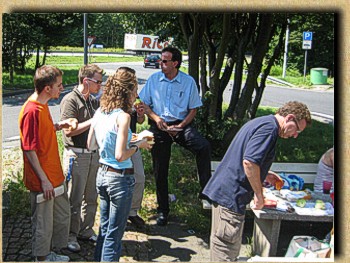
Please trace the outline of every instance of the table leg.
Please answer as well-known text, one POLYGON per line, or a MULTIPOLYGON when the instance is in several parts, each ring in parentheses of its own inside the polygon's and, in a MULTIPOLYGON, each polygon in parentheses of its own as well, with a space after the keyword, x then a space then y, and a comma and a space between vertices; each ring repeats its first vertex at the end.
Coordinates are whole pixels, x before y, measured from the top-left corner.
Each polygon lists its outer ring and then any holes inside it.
POLYGON ((281 223, 281 220, 277 220, 261 219, 255 217, 254 221, 253 240, 253 253, 260 256, 265 257, 272 256, 276 256, 277 252, 278 241, 281 223))

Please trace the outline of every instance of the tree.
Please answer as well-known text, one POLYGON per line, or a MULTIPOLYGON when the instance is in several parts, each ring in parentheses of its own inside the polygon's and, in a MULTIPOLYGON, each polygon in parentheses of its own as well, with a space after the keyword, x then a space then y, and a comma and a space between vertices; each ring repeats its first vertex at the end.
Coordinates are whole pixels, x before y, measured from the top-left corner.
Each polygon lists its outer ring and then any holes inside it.
POLYGON ((35 68, 37 68, 45 64, 46 60, 46 57, 50 47, 55 46, 59 46, 67 42, 67 35, 62 34, 58 34, 58 32, 70 32, 72 28, 74 28, 76 23, 82 24, 82 15, 78 14, 56 13, 51 13, 49 14, 32 14, 29 18, 29 22, 32 28, 34 28, 40 32, 40 33, 37 37, 32 39, 36 45, 37 58, 35 68), (39 60, 40 57, 39 54, 40 49, 44 52, 43 58, 41 62, 39 60))
POLYGON ((66 43, 69 36, 68 32, 75 27, 77 21, 82 20, 80 14, 71 14, 57 13, 45 14, 23 13, 15 13, 11 14, 4 14, 3 17, 4 24, 3 25, 3 46, 4 70, 10 72, 10 82, 13 82, 13 73, 16 71, 24 72, 26 63, 32 55, 31 52, 36 49, 36 62, 35 69, 45 64, 47 52, 51 46, 58 46, 66 43), (40 49, 44 51, 44 55, 42 61, 38 60, 40 59, 39 53, 40 49), (57 33, 59 32, 67 32, 66 35, 57 33))
MULTIPOLYGON (((120 14, 125 32, 158 35, 162 38, 176 35, 174 45, 188 51, 189 74, 194 78, 202 95, 204 103, 197 116, 196 122, 200 130, 211 142, 214 149, 213 153, 221 156, 240 127, 248 120, 254 118, 262 97, 266 84, 266 80, 273 65, 279 62, 283 50, 287 19, 291 20, 291 30, 295 24, 299 27, 307 26, 304 21, 312 21, 317 24, 317 28, 322 28, 323 24, 320 18, 323 15, 307 14, 311 17, 304 18, 303 15, 283 13, 191 13, 169 14, 120 14), (230 81, 233 77, 233 83, 230 102, 227 109, 223 110, 223 94, 230 81), (185 41, 186 47, 180 42, 182 37, 185 41)), ((302 39, 297 39, 296 43, 301 46, 302 39)), ((289 63, 294 63, 292 58, 289 63)), ((294 45, 292 37, 291 44, 294 45)))
POLYGON ((35 46, 32 40, 32 36, 38 36, 38 31, 34 29, 32 32, 30 29, 29 16, 24 16, 20 14, 8 14, 4 13, 3 16, 3 43, 2 47, 3 51, 3 71, 8 72, 10 77, 9 81, 13 84, 13 76, 16 71, 24 71, 25 63, 31 56, 29 51, 35 46))
POLYGON ((195 74, 194 78, 198 77, 197 70, 199 60, 201 65, 201 89, 204 99, 204 106, 201 110, 197 123, 201 131, 208 137, 212 144, 215 153, 221 156, 226 149, 241 125, 247 120, 254 118, 264 90, 266 79, 272 66, 281 53, 287 20, 285 15, 277 14, 266 14, 246 13, 234 14, 227 13, 223 14, 180 14, 181 29, 188 45, 189 65, 196 69, 189 69, 190 74, 195 74), (227 111, 223 115, 223 93, 229 82, 234 68, 234 83, 230 103, 227 111), (268 58, 269 45, 275 35, 279 36, 278 45, 272 48, 274 54, 268 58), (247 77, 242 89, 243 76, 245 72, 244 67, 247 67, 247 77), (251 62, 246 61, 246 53, 251 53, 251 62), (258 79, 263 71, 264 74, 258 86, 258 79), (201 50, 201 58, 199 59, 198 50, 201 50), (207 82, 209 72, 209 85, 207 82), (208 64, 208 72, 206 69, 208 64))
POLYGON ((314 67, 324 67, 330 69, 330 75, 334 77, 334 45, 335 23, 336 17, 334 13, 299 13, 297 14, 291 14, 290 33, 290 38, 288 50, 288 68, 295 69, 301 74, 303 74, 304 68, 305 50, 302 50, 302 40, 303 32, 308 31, 313 32, 312 50, 308 50, 307 68, 308 70, 314 67))

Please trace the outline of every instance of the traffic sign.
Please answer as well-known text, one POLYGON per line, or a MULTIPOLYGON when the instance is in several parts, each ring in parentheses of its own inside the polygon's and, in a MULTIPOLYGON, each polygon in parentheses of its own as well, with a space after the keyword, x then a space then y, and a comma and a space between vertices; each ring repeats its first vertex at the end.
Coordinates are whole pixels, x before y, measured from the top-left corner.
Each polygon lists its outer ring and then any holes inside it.
POLYGON ((305 50, 311 49, 312 45, 312 41, 308 40, 304 40, 302 45, 302 49, 307 49, 305 50))
POLYGON ((94 36, 88 36, 88 45, 91 46, 92 42, 93 44, 96 39, 96 37, 94 36))
POLYGON ((311 32, 303 32, 303 41, 306 41, 304 40, 308 41, 312 41, 313 33, 311 32))
POLYGON ((312 41, 313 33, 311 32, 303 32, 303 36, 302 49, 307 50, 311 49, 312 45, 312 41))

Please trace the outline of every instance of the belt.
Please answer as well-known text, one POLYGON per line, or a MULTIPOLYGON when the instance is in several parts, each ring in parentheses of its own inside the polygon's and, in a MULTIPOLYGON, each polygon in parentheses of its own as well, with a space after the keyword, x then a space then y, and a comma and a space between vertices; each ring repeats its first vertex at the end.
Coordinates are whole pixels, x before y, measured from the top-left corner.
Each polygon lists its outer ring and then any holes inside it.
POLYGON ((117 169, 116 169, 104 164, 99 164, 99 166, 103 168, 106 167, 108 168, 106 170, 111 172, 115 172, 121 174, 134 174, 134 168, 117 169))
MULTIPOLYGON (((174 120, 176 121, 167 122, 165 123, 169 126, 176 125, 181 123, 183 121, 181 120, 174 120)), ((149 122, 149 124, 154 126, 157 127, 157 123, 154 121, 150 119, 148 120, 149 122)))
POLYGON ((175 120, 177 121, 167 122, 165 123, 169 126, 170 126, 179 124, 183 121, 181 120, 175 120))
POLYGON ((97 151, 98 150, 93 150, 91 151, 85 148, 69 147, 66 148, 69 149, 77 153, 96 153, 97 151))

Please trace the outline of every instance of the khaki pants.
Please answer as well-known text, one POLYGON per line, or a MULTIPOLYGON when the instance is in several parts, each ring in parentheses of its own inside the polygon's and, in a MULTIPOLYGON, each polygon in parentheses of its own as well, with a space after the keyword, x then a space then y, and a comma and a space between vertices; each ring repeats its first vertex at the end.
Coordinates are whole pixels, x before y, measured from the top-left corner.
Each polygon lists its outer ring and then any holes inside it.
POLYGON ((244 221, 245 216, 234 212, 226 208, 219 205, 213 205, 212 214, 212 225, 211 232, 210 249, 210 253, 211 261, 217 262, 220 261, 236 261, 238 257, 240 252, 244 221))
POLYGON ((50 200, 45 201, 41 203, 36 203, 36 196, 40 193, 36 192, 30 192, 31 201, 32 219, 32 252, 34 257, 47 256, 54 247, 60 249, 67 246, 69 230, 70 218, 69 202, 67 194, 67 189, 65 185, 64 194, 50 200))
POLYGON ((71 217, 69 241, 76 241, 77 236, 88 238, 95 234, 93 229, 97 207, 97 201, 96 178, 99 165, 99 153, 76 153, 71 150, 64 149, 63 158, 63 169, 66 177, 70 168, 71 170, 71 178, 68 184, 68 193, 71 210, 71 217), (69 159, 73 157, 73 163, 71 167, 69 165, 69 159))
POLYGON ((131 158, 133 163, 134 171, 134 177, 136 182, 134 188, 133 196, 132 200, 131 209, 129 215, 130 216, 136 216, 138 211, 141 207, 141 205, 143 197, 145 182, 145 178, 144 169, 141 152, 137 151, 135 154, 133 154, 131 158))

